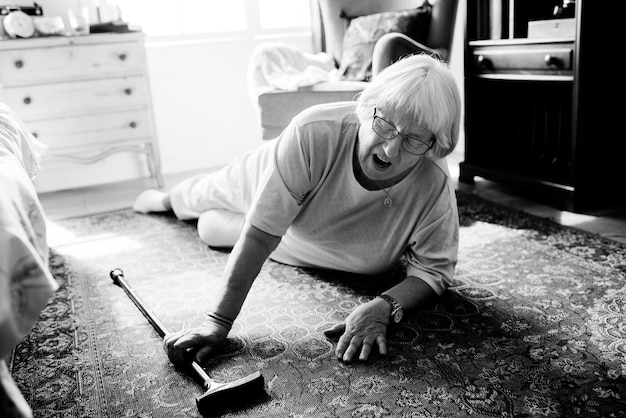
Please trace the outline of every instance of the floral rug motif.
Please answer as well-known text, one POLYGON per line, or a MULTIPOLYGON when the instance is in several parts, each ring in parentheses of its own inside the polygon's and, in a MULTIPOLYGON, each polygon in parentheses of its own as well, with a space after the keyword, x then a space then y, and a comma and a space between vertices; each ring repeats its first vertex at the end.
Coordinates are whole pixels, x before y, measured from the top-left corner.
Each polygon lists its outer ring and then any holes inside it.
MULTIPOLYGON (((326 339, 322 331, 346 316, 356 305, 372 297, 402 278, 402 265, 388 276, 372 278, 291 267, 268 261, 255 282, 232 331, 227 350, 205 367, 214 380, 228 382, 259 370, 265 377, 268 397, 261 402, 239 404, 218 414, 225 416, 292 417, 626 417, 626 246, 458 193, 461 234, 459 259, 454 286, 436 303, 410 315, 407 320, 390 331, 388 356, 375 355, 368 361, 345 364, 334 359, 335 340, 326 339)), ((200 385, 170 364, 156 333, 124 292, 108 278, 111 268, 122 268, 129 283, 170 330, 202 325, 206 303, 226 263, 228 252, 208 248, 198 240, 194 224, 177 221, 172 215, 143 215, 124 210, 55 222, 50 225, 51 269, 61 286, 24 342, 16 348, 9 366, 17 384, 38 417, 199 417, 195 399, 204 392, 200 385)))

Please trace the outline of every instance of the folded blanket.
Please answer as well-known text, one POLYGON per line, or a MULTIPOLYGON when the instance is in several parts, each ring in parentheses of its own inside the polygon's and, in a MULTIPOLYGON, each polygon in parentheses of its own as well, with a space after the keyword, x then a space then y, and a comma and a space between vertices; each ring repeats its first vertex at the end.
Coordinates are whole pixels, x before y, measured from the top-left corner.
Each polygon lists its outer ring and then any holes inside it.
POLYGON ((256 98, 266 92, 279 90, 292 91, 304 86, 312 85, 333 79, 337 70, 331 56, 325 53, 313 54, 303 52, 290 44, 276 42, 262 44, 255 49, 252 55, 248 70, 248 87, 254 104, 256 102, 256 98))

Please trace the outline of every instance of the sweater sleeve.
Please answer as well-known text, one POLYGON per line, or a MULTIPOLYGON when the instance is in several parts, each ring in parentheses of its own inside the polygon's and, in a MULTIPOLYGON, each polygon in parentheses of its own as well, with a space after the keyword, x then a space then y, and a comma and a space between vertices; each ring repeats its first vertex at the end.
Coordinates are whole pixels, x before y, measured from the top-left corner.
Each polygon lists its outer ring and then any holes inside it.
POLYGON ((330 171, 337 162, 337 153, 343 139, 353 132, 345 126, 355 129, 346 119, 352 121, 353 107, 350 103, 313 106, 297 115, 278 138, 272 162, 262 181, 248 217, 250 223, 265 232, 275 235, 283 235, 299 213, 307 198, 312 198, 330 171))
POLYGON ((413 232, 408 246, 405 252, 405 257, 407 261, 407 276, 417 277, 425 281, 438 295, 442 295, 451 284, 458 257, 459 229, 458 211, 454 191, 448 182, 430 209, 428 214, 413 232))
POLYGON ((310 170, 309 165, 310 159, 304 141, 302 131, 296 117, 288 126, 278 138, 273 157, 263 177, 247 217, 249 223, 267 233, 277 236, 283 236, 299 212, 302 203, 310 188, 310 170))

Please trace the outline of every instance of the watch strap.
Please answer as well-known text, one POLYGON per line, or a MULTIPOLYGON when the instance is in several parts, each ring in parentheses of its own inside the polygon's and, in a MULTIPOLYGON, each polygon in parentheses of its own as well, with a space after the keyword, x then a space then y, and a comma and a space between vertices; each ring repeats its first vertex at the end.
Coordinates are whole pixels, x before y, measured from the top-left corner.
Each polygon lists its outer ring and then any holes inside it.
POLYGON ((402 316, 404 308, 396 299, 389 295, 383 294, 379 295, 379 297, 387 302, 391 306, 391 310, 390 317, 394 322, 399 322, 398 316, 402 316))

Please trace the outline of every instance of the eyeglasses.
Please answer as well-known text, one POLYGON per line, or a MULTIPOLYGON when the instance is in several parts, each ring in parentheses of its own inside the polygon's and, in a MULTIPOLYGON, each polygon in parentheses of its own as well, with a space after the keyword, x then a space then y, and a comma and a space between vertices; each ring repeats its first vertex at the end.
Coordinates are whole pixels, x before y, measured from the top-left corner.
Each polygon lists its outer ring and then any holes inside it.
POLYGON ((402 145, 405 150, 410 153, 416 155, 422 155, 432 148, 435 142, 434 138, 430 145, 414 135, 405 135, 399 132, 399 130, 390 122, 381 117, 376 115, 377 108, 374 108, 374 112, 372 124, 372 130, 381 137, 387 140, 395 138, 399 135, 403 138, 402 145))

